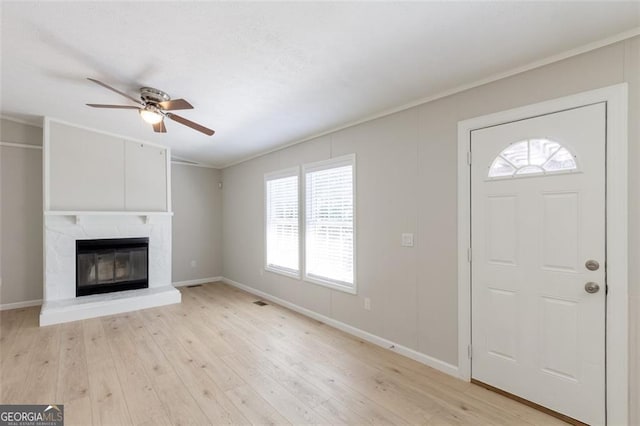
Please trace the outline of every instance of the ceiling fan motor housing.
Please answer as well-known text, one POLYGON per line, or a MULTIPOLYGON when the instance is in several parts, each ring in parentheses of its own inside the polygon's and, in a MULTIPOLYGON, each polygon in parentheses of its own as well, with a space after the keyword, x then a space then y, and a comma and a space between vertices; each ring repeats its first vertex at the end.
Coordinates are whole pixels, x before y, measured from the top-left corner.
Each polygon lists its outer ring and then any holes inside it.
POLYGON ((171 97, 166 93, 160 90, 154 88, 148 87, 142 87, 140 90, 141 95, 141 99, 146 103, 151 104, 157 104, 161 102, 165 102, 171 100, 171 97))

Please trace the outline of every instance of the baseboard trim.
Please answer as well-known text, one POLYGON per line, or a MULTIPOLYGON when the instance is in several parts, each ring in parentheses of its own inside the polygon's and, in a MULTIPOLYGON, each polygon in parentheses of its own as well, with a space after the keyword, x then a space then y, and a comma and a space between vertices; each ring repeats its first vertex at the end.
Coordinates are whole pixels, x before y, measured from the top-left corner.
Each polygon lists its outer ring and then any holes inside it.
POLYGON ((218 276, 216 277, 212 277, 197 279, 181 281, 174 282, 171 284, 175 287, 179 287, 193 285, 204 284, 222 281, 222 277, 218 276))
MULTIPOLYGON (((42 305, 43 301, 41 298, 32 300, 17 302, 2 304, 0 304, 0 311, 23 308, 28 307, 38 306, 42 305)), ((209 283, 222 281, 222 277, 218 276, 217 277, 213 277, 198 279, 182 281, 174 282, 171 284, 175 287, 180 287, 184 286, 209 283)))
POLYGON ((0 304, 0 311, 15 309, 23 308, 27 307, 40 306, 42 303, 42 299, 35 299, 37 300, 32 300, 12 303, 0 304))
POLYGON ((339 321, 300 306, 225 277, 221 277, 221 281, 227 284, 270 301, 331 326, 345 332, 374 344, 400 354, 428 366, 452 376, 459 378, 458 367, 399 344, 339 321))

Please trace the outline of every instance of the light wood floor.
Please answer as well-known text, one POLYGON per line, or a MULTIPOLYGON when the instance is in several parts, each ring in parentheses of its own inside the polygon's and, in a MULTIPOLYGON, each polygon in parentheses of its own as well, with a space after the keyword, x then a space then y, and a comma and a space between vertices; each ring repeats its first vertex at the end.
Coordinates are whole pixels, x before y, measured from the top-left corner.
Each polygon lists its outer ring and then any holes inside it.
POLYGON ((66 424, 139 424, 143 425, 247 423, 260 424, 355 424, 378 423, 446 425, 498 425, 563 424, 559 420, 474 385, 457 380, 411 360, 273 304, 261 307, 252 303, 256 297, 220 283, 183 289, 183 304, 40 328, 37 323, 39 307, 1 312, 0 317, 1 403, 60 403, 65 405, 66 424))

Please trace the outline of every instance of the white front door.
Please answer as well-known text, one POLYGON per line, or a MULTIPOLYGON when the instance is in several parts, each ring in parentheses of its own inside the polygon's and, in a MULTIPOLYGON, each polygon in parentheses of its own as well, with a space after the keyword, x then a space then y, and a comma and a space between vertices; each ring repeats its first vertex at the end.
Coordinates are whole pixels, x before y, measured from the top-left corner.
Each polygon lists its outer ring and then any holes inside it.
POLYGON ((473 131, 471 135, 472 317, 472 378, 589 424, 605 424, 605 179, 606 103, 591 105, 473 131))

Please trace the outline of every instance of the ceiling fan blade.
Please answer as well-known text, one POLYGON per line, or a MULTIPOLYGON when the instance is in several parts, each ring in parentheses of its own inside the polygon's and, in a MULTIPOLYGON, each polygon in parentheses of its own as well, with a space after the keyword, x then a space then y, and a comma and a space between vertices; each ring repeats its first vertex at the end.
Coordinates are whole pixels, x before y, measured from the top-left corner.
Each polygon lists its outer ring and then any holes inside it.
POLYGON ((166 133, 166 128, 163 121, 159 121, 161 122, 152 125, 154 132, 161 133, 166 133))
POLYGON ((88 106, 96 108, 101 108, 122 109, 140 109, 139 107, 135 106, 116 105, 100 104, 85 104, 88 106))
POLYGON ((88 80, 93 82, 116 93, 120 94, 120 95, 125 97, 140 105, 145 105, 138 99, 136 99, 131 96, 112 87, 98 80, 91 78, 87 78, 88 80))
POLYGON ((193 109, 193 107, 190 103, 183 99, 169 100, 171 101, 160 102, 158 105, 164 110, 176 110, 193 109))
POLYGON ((184 118, 178 115, 171 113, 166 113, 167 117, 179 123, 210 136, 211 136, 215 133, 214 130, 209 129, 201 125, 184 118))

